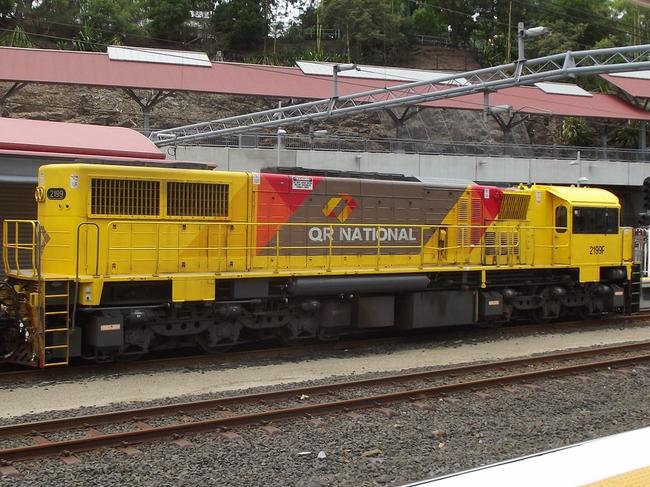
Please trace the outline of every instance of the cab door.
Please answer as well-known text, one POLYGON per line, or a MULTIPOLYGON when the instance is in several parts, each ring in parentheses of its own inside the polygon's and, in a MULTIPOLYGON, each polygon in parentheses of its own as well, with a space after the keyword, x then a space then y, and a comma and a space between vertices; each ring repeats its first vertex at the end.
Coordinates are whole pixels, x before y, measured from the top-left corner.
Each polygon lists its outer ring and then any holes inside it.
POLYGON ((551 230, 553 235, 552 238, 553 245, 552 252, 554 264, 569 264, 571 257, 571 243, 570 220, 570 207, 568 203, 562 199, 554 198, 553 210, 554 220, 554 228, 551 230))

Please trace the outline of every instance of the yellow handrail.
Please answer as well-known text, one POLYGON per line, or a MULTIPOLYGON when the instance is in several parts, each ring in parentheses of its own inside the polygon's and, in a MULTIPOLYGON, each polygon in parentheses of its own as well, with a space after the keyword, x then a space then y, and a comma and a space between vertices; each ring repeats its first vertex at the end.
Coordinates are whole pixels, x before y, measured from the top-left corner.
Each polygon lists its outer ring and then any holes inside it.
POLYGON ((20 263, 21 251, 30 251, 30 256, 32 277, 39 277, 40 261, 40 248, 39 241, 40 237, 38 221, 34 220, 4 220, 3 225, 3 263, 5 271, 8 274, 15 270, 16 275, 20 275, 26 270, 21 268, 20 263), (25 242, 21 241, 21 229, 26 226, 29 228, 30 242, 25 242), (13 258, 15 269, 12 268, 10 258, 8 258, 12 249, 13 258), (13 241, 9 241, 11 236, 13 236, 13 241))
MULTIPOLYGON (((131 270, 134 257, 133 252, 151 252, 155 260, 155 273, 160 272, 162 255, 164 251, 200 253, 195 257, 216 264, 215 273, 224 270, 218 260, 234 254, 245 259, 245 270, 251 270, 254 257, 273 256, 275 261, 271 268, 278 272, 282 264, 284 252, 303 250, 305 254, 312 251, 325 258, 324 268, 331 271, 334 265, 333 257, 339 252, 347 250, 356 251, 358 255, 365 255, 370 251, 376 255, 375 267, 380 268, 389 249, 418 250, 410 255, 419 255, 420 268, 427 264, 442 263, 442 252, 455 250, 456 258, 449 261, 448 265, 462 265, 474 261, 469 254, 474 255, 478 250, 484 257, 486 249, 493 248, 499 257, 503 251, 506 263, 525 262, 526 248, 529 244, 524 235, 531 230, 553 231, 556 227, 531 227, 528 222, 491 225, 466 225, 443 224, 438 225, 386 224, 377 225, 369 224, 250 222, 188 222, 115 220, 106 223, 107 238, 106 275, 115 273, 110 267, 112 252, 124 250, 127 267, 131 270), (155 240, 152 246, 112 245, 110 229, 120 225, 143 225, 154 226, 155 240), (161 225, 173 226, 177 234, 176 242, 180 242, 180 233, 184 227, 189 227, 197 233, 208 231, 199 244, 183 246, 179 244, 167 246, 161 245, 161 225), (306 240, 310 228, 318 228, 317 237, 299 245, 282 244, 283 232, 292 228, 304 228, 306 240), (347 228, 374 229, 364 233, 373 236, 368 242, 351 243, 337 239, 337 228, 347 228), (387 229, 411 229, 409 235, 413 237, 420 232, 417 243, 397 243, 381 236, 388 234, 387 229), (257 246, 257 234, 260 227, 273 227, 275 243, 257 246), (472 244, 463 241, 472 230, 482 233, 480 240, 472 244), (485 244, 485 231, 495 231, 495 242, 489 245, 485 244), (446 237, 442 246, 434 239, 440 229, 445 229, 446 237), (227 244, 237 233, 238 229, 241 241, 233 245, 227 244), (215 234, 210 234, 210 228, 216 228, 216 244, 210 244, 215 234), (216 259, 210 257, 211 252, 216 253, 216 259), (428 263, 426 252, 431 252, 428 263)), ((556 249, 567 245, 560 246, 552 244, 537 244, 541 248, 556 249)), ((180 256, 177 256, 177 272, 183 272, 180 256)), ((485 260, 481 257, 477 264, 485 260)), ((497 257, 496 263, 502 261, 497 257)))

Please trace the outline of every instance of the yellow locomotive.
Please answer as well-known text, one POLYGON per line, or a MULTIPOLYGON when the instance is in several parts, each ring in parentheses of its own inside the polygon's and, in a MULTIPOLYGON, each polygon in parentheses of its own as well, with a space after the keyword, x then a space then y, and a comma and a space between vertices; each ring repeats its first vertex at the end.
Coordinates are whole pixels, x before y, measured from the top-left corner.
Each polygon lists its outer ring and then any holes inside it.
POLYGON ((7 279, 1 287, 0 341, 7 360, 42 367, 67 364, 76 355, 99 361, 194 344, 214 352, 238 343, 270 337, 331 339, 362 329, 385 327, 407 329, 528 319, 545 320, 566 316, 638 311, 639 271, 632 258, 632 229, 619 227, 620 204, 615 196, 602 189, 532 185, 506 189, 470 183, 409 178, 391 180, 330 177, 316 174, 246 173, 151 167, 69 164, 41 166, 36 190, 38 220, 5 220, 2 251, 7 279))

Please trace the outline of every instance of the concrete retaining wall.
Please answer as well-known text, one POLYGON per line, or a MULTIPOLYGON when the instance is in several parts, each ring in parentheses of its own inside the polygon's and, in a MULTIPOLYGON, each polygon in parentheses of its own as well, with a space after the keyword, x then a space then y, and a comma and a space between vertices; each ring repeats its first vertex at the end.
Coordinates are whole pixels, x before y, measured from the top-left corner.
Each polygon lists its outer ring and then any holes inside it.
POLYGON ((178 160, 209 162, 216 162, 221 170, 244 171, 258 171, 264 167, 279 165, 283 166, 370 172, 395 173, 427 177, 464 179, 488 183, 531 183, 576 184, 580 178, 586 178, 585 185, 641 186, 645 178, 650 176, 650 163, 635 163, 611 161, 573 161, 550 159, 532 159, 505 157, 486 157, 414 154, 322 151, 304 150, 284 150, 262 149, 190 146, 177 148, 175 156, 169 156, 178 160))

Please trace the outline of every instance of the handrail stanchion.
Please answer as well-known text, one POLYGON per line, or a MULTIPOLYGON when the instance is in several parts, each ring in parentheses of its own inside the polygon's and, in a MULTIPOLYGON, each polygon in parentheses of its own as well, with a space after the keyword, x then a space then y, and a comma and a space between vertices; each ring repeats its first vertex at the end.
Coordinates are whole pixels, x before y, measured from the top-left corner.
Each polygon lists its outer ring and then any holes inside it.
POLYGON ((420 269, 424 268, 425 246, 424 235, 425 231, 425 227, 421 226, 420 229, 420 269))
POLYGON ((276 265, 275 272, 277 273, 279 272, 279 268, 280 248, 280 225, 276 230, 276 265))
MULTIPOLYGON (((70 324, 70 329, 75 329, 76 323, 76 314, 78 298, 79 278, 79 265, 80 243, 80 232, 82 227, 87 226, 93 226, 96 230, 96 261, 94 278, 98 276, 99 264, 99 224, 92 222, 82 222, 77 225, 75 264, 75 269, 74 292, 72 297, 73 301, 72 314, 70 324)), ((87 266, 87 254, 86 256, 86 268, 87 266)))
POLYGON ((332 268, 332 264, 333 244, 333 227, 334 226, 330 225, 328 227, 330 231, 328 237, 328 263, 327 270, 331 272, 332 268))
POLYGON ((376 239, 377 242, 376 247, 376 257, 377 255, 376 264, 376 270, 380 270, 381 250, 381 231, 382 227, 381 226, 377 226, 377 230, 376 239))

